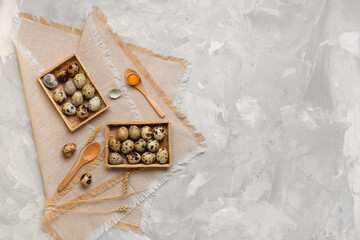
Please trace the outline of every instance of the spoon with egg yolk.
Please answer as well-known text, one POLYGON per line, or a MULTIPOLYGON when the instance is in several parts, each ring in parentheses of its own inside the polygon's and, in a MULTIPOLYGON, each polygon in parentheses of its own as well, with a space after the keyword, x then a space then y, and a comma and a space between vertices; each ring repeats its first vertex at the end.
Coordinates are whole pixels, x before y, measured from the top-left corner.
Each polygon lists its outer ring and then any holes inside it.
POLYGON ((125 78, 128 84, 134 87, 140 91, 146 98, 153 108, 161 118, 164 118, 165 116, 164 112, 161 109, 157 104, 150 96, 145 89, 142 83, 140 76, 135 71, 131 69, 127 69, 125 72, 125 78))

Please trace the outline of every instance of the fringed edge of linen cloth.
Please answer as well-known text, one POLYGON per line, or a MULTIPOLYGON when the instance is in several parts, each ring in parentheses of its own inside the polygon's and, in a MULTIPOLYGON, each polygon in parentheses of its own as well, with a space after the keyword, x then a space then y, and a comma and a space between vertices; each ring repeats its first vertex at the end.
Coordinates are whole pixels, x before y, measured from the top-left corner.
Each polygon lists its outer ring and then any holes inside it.
MULTIPOLYGON (((176 105, 179 105, 179 100, 176 102, 169 98, 162 88, 158 85, 147 70, 136 56, 130 51, 135 51, 147 54, 166 60, 177 62, 183 65, 185 68, 182 80, 178 90, 178 95, 185 91, 191 65, 188 61, 182 58, 178 58, 171 56, 166 56, 159 54, 157 54, 148 49, 124 42, 111 28, 107 23, 106 17, 98 7, 94 7, 92 12, 98 19, 102 21, 117 43, 143 76, 147 79, 156 92, 164 102, 182 122, 192 134, 199 146, 198 148, 189 154, 179 163, 152 183, 145 191, 136 195, 130 206, 136 207, 136 205, 152 195, 156 190, 166 182, 173 173, 181 169, 193 158, 204 151, 203 147, 206 147, 204 136, 199 132, 197 132, 195 126, 190 123, 185 114, 180 111, 176 105)), ((41 16, 39 18, 28 13, 20 12, 18 17, 43 24, 65 32, 75 34, 80 36, 82 31, 77 28, 52 21, 50 23, 41 16)), ((119 182, 123 179, 123 175, 119 175, 85 194, 73 200, 80 200, 89 199, 103 192, 119 182)), ((110 219, 102 226, 91 234, 87 239, 96 239, 120 220, 128 213, 117 213, 114 217, 110 219)), ((53 219, 57 213, 52 213, 46 219, 44 215, 41 225, 42 227, 54 240, 61 240, 61 238, 51 226, 48 219, 53 219)), ((144 231, 146 225, 150 224, 150 220, 142 221, 139 227, 128 224, 126 224, 129 229, 135 232, 144 231)), ((150 213, 151 205, 142 211, 150 213)), ((98 162, 94 161, 94 166, 88 166, 91 167, 95 167, 101 162, 101 158, 98 162)), ((74 207, 65 205, 64 207, 74 207)), ((16 21, 14 25, 16 26, 16 21)))
POLYGON ((82 31, 79 29, 78 28, 66 25, 53 21, 52 21, 49 23, 44 17, 40 16, 39 18, 29 13, 23 12, 19 12, 18 14, 20 18, 27 19, 32 21, 41 23, 43 24, 57 29, 68 33, 72 33, 81 36, 82 31))
MULTIPOLYGON (((195 157, 200 154, 204 152, 204 148, 200 146, 190 153, 179 163, 174 166, 168 171, 163 174, 156 180, 152 183, 142 192, 135 195, 136 197, 131 200, 127 205, 134 208, 140 203, 149 197, 153 196, 156 190, 160 188, 164 183, 168 181, 171 176, 176 172, 185 168, 188 163, 195 157)), ((106 231, 107 231, 119 221, 129 213, 117 213, 107 220, 102 226, 97 229, 90 235, 85 239, 89 240, 94 240, 98 238, 106 231)), ((144 222, 144 224, 139 226, 142 232, 146 227, 146 224, 150 224, 150 222, 144 222)), ((150 211, 151 207, 146 208, 144 207, 143 211, 150 211)))
POLYGON ((141 114, 138 110, 135 104, 128 94, 127 88, 126 87, 120 80, 120 75, 116 68, 115 67, 110 56, 110 53, 105 44, 102 40, 99 32, 98 32, 92 19, 90 15, 88 19, 88 24, 89 28, 97 46, 99 47, 104 58, 105 62, 108 66, 110 70, 113 75, 113 77, 117 86, 120 90, 122 94, 126 99, 130 108, 130 110, 136 120, 139 121, 143 119, 142 115, 141 114))

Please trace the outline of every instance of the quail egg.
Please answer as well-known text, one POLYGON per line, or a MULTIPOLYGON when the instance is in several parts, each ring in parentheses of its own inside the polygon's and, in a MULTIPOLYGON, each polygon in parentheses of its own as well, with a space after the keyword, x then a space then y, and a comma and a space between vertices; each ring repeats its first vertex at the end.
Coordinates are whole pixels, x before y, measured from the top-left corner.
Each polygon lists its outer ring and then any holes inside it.
POLYGON ((155 153, 150 152, 146 152, 142 154, 142 163, 146 164, 150 164, 154 163, 155 159, 156 158, 155 153))
POLYGON ((110 143, 108 143, 111 150, 115 152, 120 152, 121 146, 121 142, 115 137, 110 137, 109 142, 110 143))
POLYGON ((159 142, 157 140, 151 139, 152 140, 148 140, 147 145, 148 150, 152 152, 156 152, 158 150, 159 146, 159 142))
POLYGON ((80 91, 76 91, 72 96, 72 97, 71 101, 73 105, 77 107, 81 105, 81 103, 82 105, 84 101, 83 100, 83 96, 81 92, 80 91))
POLYGON ((146 149, 147 144, 145 140, 143 139, 138 139, 135 144, 135 150, 140 153, 143 153, 146 149))
POLYGON ((94 112, 98 110, 101 104, 100 98, 97 96, 94 97, 89 100, 89 110, 94 112))
POLYGON ((64 145, 62 149, 62 152, 65 157, 71 157, 74 153, 76 150, 77 149, 76 144, 72 143, 68 143, 64 145))
POLYGON ((113 152, 111 154, 110 152, 109 158, 109 162, 110 164, 117 165, 123 163, 123 159, 122 157, 119 153, 113 152))
POLYGON ((72 78, 68 80, 64 85, 64 89, 65 93, 69 96, 73 95, 76 91, 76 87, 74 83, 72 78))
POLYGON ((128 154, 127 157, 129 163, 131 164, 135 164, 140 162, 141 160, 141 155, 138 153, 136 152, 132 152, 128 154))
POLYGON ((89 116, 88 107, 87 103, 84 103, 80 105, 77 109, 77 115, 79 118, 84 119, 88 117, 89 116))
POLYGON ((137 126, 133 125, 131 127, 130 125, 129 132, 130 139, 135 140, 139 139, 140 137, 140 130, 137 126))
POLYGON ((125 141, 127 138, 128 140, 129 132, 127 128, 123 126, 124 127, 121 127, 118 129, 117 136, 120 141, 125 141))
POLYGON ((62 67, 64 68, 61 68, 55 71, 54 74, 56 78, 60 81, 65 82, 67 80, 68 72, 67 73, 66 67, 62 67))
POLYGON ((81 176, 80 181, 80 182, 84 187, 88 187, 91 183, 92 181, 92 177, 91 174, 87 173, 85 173, 81 176))
POLYGON ((156 154, 156 159, 158 163, 163 164, 167 162, 168 160, 168 152, 166 148, 165 147, 161 147, 157 153, 156 154))
POLYGON ((127 154, 133 150, 134 148, 134 142, 131 140, 127 140, 123 142, 121 148, 122 153, 127 154))
POLYGON ((94 97, 95 95, 95 88, 90 84, 85 84, 83 88, 82 89, 82 93, 86 99, 90 99, 94 97))
POLYGON ((151 139, 153 134, 153 132, 151 128, 152 127, 146 126, 144 126, 141 130, 141 137, 145 140, 147 141, 151 139))
POLYGON ((71 76, 75 76, 80 70, 80 67, 78 63, 76 62, 72 62, 68 67, 67 72, 68 70, 68 72, 71 76))
POLYGON ((62 110, 64 114, 69 115, 75 115, 76 113, 76 108, 73 104, 69 103, 64 103, 62 107, 62 110))
POLYGON ((158 141, 162 141, 166 135, 166 131, 164 127, 162 126, 155 126, 153 130, 153 134, 155 139, 158 141))
POLYGON ((53 92, 53 97, 56 103, 60 104, 64 102, 66 99, 67 98, 63 88, 61 87, 56 88, 53 92))
POLYGON ((74 78, 74 83, 77 89, 80 89, 84 86, 86 82, 86 78, 85 78, 84 74, 83 74, 79 73, 81 74, 76 74, 74 78))
POLYGON ((52 89, 57 87, 58 85, 58 81, 54 75, 52 74, 46 74, 43 78, 44 85, 49 88, 52 89))

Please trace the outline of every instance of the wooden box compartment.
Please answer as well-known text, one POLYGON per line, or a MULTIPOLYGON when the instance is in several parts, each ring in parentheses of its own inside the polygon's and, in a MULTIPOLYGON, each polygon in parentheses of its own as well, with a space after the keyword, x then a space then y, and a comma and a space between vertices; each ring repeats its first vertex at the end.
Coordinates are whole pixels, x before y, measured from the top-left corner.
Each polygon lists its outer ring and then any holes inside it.
POLYGON ((172 163, 171 146, 171 125, 169 121, 154 121, 152 122, 110 122, 106 123, 105 128, 105 166, 109 169, 137 168, 166 168, 171 167, 172 163), (117 136, 117 132, 120 127, 124 126, 128 128, 132 125, 137 125, 140 129, 145 126, 149 126, 152 128, 156 126, 162 126, 166 129, 167 133, 166 137, 159 143, 159 147, 166 147, 168 151, 169 157, 168 162, 164 164, 154 163, 149 165, 140 163, 134 164, 128 164, 126 154, 120 153, 122 157, 125 162, 121 164, 117 165, 113 165, 108 162, 108 160, 111 150, 108 145, 109 139, 112 136, 117 136))
MULTIPOLYGON (((60 115, 70 131, 75 131, 83 125, 93 119, 104 111, 109 108, 109 105, 99 90, 99 89, 87 70, 79 58, 76 53, 75 53, 54 66, 43 73, 38 77, 38 81, 44 90, 50 100, 60 115), (62 105, 67 102, 71 102, 71 96, 67 96, 67 98, 65 102, 61 104, 57 104, 53 98, 53 91, 57 88, 51 89, 47 88, 44 83, 42 79, 47 73, 53 74, 56 70, 68 65, 75 61, 80 65, 80 69, 79 73, 85 74, 86 79, 86 83, 91 83, 96 90, 95 96, 97 96, 100 98, 101 104, 98 110, 94 112, 89 111, 89 115, 86 119, 81 119, 76 116, 76 114, 71 116, 65 115, 62 111, 62 105)), ((59 82, 58 86, 64 87, 64 82, 58 81, 59 82)), ((84 102, 89 101, 84 98, 84 102)), ((79 90, 76 91, 81 91, 81 89, 79 90)))

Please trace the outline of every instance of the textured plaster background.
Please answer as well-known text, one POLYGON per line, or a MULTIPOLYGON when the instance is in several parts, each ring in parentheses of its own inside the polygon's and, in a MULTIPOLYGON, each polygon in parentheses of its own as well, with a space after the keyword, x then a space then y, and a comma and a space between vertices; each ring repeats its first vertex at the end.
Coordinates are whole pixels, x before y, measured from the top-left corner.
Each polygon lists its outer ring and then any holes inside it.
POLYGON ((193 64, 191 78, 181 107, 207 139, 208 148, 205 154, 197 158, 183 171, 177 174, 156 193, 152 213, 153 223, 148 231, 141 235, 114 229, 104 234, 100 239, 343 239, 360 239, 360 93, 360 2, 353 0, 252 0, 216 0, 180 1, 172 0, 100 1, 23 1, 0 0, 0 239, 50 239, 40 228, 44 202, 44 193, 17 61, 10 39, 11 19, 19 10, 81 28, 84 23, 87 9, 95 3, 104 11, 110 24, 126 41, 146 47, 163 54, 186 58, 193 64))

